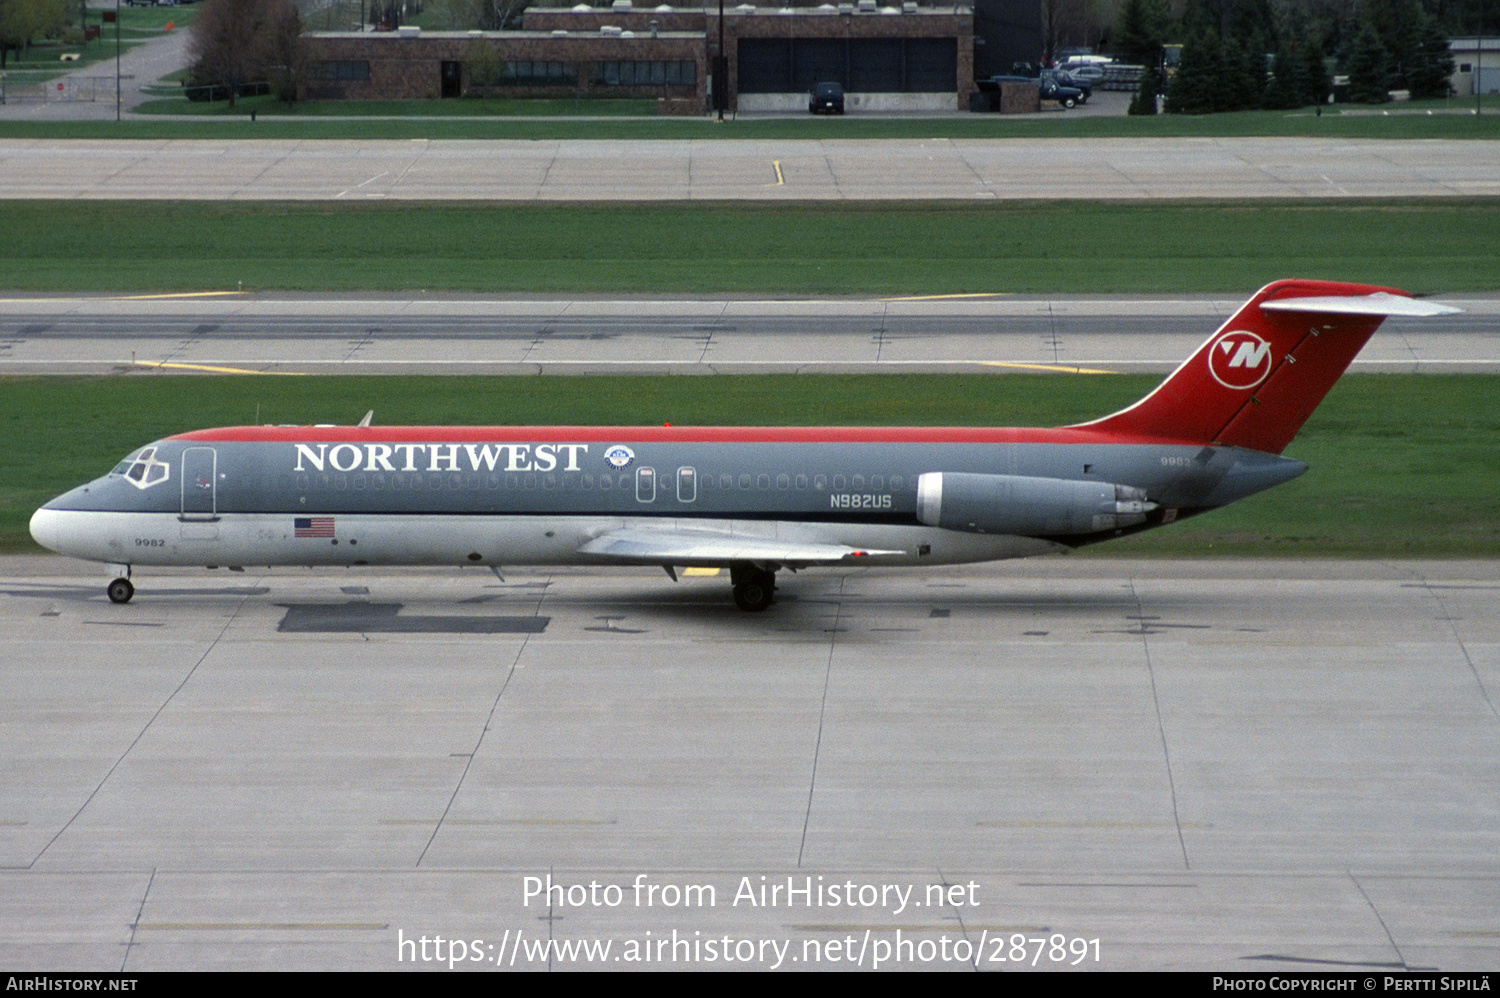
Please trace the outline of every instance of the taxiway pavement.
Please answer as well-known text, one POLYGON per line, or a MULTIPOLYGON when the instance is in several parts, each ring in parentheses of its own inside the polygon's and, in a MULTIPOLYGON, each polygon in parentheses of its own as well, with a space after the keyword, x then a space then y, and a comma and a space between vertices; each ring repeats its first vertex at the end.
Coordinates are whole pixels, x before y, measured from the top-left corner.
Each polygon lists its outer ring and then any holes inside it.
POLYGON ((312 969, 560 968, 869 967, 1020 969, 1021 965, 1110 969, 1339 970, 1355 977, 1411 969, 1492 969, 1499 965, 1500 749, 1500 564, 1493 562, 1134 561, 1123 558, 1043 559, 940 571, 809 572, 783 579, 782 602, 759 616, 733 610, 725 580, 641 571, 412 571, 142 572, 132 604, 108 604, 99 568, 57 558, 0 558, 0 698, 8 713, 0 735, 0 964, 25 970, 312 969))
MULTIPOLYGON (((631 373, 968 372, 983 370, 1167 372, 1192 353, 1243 301, 1232 296, 997 296, 932 299, 811 300, 522 298, 487 296, 148 295, 99 297, 29 296, 0 300, 0 374, 234 373, 611 374, 631 373)), ((1352 365, 1364 372, 1478 373, 1500 371, 1500 341, 1492 334, 1500 315, 1500 296, 1461 295, 1442 298, 1465 312, 1436 319, 1388 320, 1352 365)))
POLYGON ((1220 137, 1195 139, 1029 139, 1018 143, 986 139, 774 140, 97 140, 0 139, 0 197, 16 199, 413 200, 527 201, 1049 199, 1456 197, 1500 195, 1500 141, 1419 141, 1291 137, 1220 137))

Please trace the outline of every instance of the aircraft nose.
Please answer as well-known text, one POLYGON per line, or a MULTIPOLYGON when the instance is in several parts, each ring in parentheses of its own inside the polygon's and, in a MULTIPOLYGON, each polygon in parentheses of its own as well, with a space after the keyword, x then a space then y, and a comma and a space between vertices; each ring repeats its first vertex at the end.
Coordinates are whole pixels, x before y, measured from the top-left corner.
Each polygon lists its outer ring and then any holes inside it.
POLYGON ((58 551, 58 515, 56 511, 43 507, 35 512, 31 518, 29 527, 31 535, 38 544, 50 550, 58 551))

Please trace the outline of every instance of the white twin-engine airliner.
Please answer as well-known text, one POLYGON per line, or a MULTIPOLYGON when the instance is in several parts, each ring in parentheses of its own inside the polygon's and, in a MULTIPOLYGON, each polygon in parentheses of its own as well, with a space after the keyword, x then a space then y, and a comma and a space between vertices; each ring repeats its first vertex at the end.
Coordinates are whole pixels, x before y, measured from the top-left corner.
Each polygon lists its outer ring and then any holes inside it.
POLYGON ((644 565, 728 568, 737 606, 762 611, 773 601, 776 571, 817 566, 897 566, 975 562, 1059 551, 1164 525, 1235 501, 1300 475, 1307 466, 1279 455, 1386 315, 1433 316, 1458 311, 1387 288, 1292 279, 1265 286, 1152 393, 1120 413, 1056 429, 954 428, 524 427, 237 427, 190 432, 157 441, 128 456, 112 472, 46 503, 30 520, 33 538, 48 549, 112 566, 108 597, 120 604, 133 598, 133 565, 485 565, 644 565))

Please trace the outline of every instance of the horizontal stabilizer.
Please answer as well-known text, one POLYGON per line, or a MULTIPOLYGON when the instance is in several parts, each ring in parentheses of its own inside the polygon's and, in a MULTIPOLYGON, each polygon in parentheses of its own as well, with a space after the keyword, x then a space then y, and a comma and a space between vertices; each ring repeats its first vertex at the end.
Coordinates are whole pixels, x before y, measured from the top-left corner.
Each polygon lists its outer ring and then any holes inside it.
POLYGON ((1260 308, 1269 311, 1335 314, 1422 317, 1461 313, 1463 309, 1384 292, 1360 296, 1324 296, 1295 298, 1262 302, 1260 308))

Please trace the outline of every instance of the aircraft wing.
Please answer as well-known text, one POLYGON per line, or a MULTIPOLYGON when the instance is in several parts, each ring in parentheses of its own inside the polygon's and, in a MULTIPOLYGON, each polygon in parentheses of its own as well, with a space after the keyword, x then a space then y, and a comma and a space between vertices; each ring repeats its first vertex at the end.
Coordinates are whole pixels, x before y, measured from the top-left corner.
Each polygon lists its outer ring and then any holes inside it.
POLYGON ((834 564, 871 555, 890 555, 907 553, 902 551, 862 549, 829 541, 785 539, 740 535, 722 531, 677 528, 660 530, 636 527, 609 530, 579 547, 580 553, 626 564, 722 566, 731 562, 774 563, 789 567, 819 564, 834 564))

